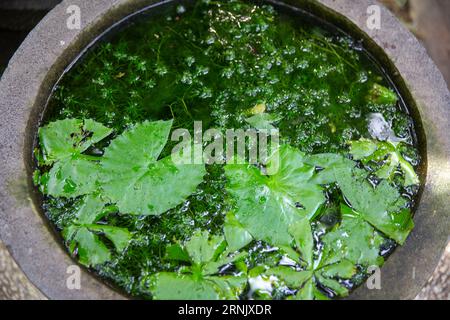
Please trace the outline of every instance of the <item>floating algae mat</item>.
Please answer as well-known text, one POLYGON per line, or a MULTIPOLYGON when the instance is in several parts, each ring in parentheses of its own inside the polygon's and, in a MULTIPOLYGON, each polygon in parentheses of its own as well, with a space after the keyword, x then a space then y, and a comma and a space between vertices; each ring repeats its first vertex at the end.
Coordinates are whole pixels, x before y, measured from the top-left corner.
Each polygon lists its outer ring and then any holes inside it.
MULTIPOLYGON (((61 235, 70 254, 102 279, 134 297, 153 299, 323 299, 344 297, 365 280, 374 266, 380 267, 396 246, 404 243, 413 228, 412 212, 419 188, 418 170, 420 162, 412 121, 401 99, 379 67, 364 50, 358 41, 327 27, 305 14, 270 5, 236 1, 198 1, 192 5, 173 4, 150 10, 109 33, 83 54, 58 83, 50 100, 36 140, 34 182, 42 194, 42 209, 61 235), (270 139, 268 156, 253 162, 234 156, 229 139, 219 139, 220 133, 232 131, 252 132, 270 139), (183 139, 188 155, 213 149, 214 161, 176 162, 172 155, 183 139), (198 142, 198 125, 205 134, 198 142)), ((244 147, 250 147, 249 138, 244 137, 244 147)))

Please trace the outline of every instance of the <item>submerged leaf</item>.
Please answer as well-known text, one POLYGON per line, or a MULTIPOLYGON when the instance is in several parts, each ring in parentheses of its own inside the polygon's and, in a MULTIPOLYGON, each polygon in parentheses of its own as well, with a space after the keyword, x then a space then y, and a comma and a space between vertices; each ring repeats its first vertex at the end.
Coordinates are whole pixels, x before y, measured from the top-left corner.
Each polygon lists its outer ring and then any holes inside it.
POLYGON ((341 209, 343 216, 341 223, 330 232, 324 235, 322 239, 326 249, 327 260, 331 262, 336 262, 344 258, 349 261, 355 264, 362 265, 366 267, 374 265, 380 266, 383 262, 383 258, 379 255, 381 246, 384 241, 383 237, 368 223, 360 216, 354 214, 351 208, 344 206, 341 209), (350 212, 350 214, 345 214, 350 212))
POLYGON ((312 218, 325 200, 322 190, 319 186, 310 182, 314 169, 303 162, 303 153, 289 146, 283 146, 269 159, 267 168, 275 173, 269 176, 265 175, 256 167, 249 165, 241 165, 229 164, 224 168, 228 181, 227 190, 236 203, 236 209, 235 216, 245 229, 247 229, 254 238, 264 240, 274 245, 289 245, 292 239, 288 231, 288 226, 304 217, 312 218), (278 170, 273 170, 274 166, 278 170))
POLYGON ((104 209, 105 203, 99 196, 89 196, 85 197, 76 214, 76 218, 73 223, 63 230, 63 235, 71 250, 71 253, 77 253, 81 264, 88 266, 93 266, 107 262, 111 259, 111 255, 110 251, 101 239, 99 235, 103 235, 113 243, 117 252, 123 251, 127 246, 131 239, 131 235, 128 229, 105 225, 94 224, 102 218, 105 213, 104 209))
POLYGON ((184 246, 186 250, 189 255, 192 262, 199 264, 206 263, 212 260, 221 252, 217 252, 224 240, 222 236, 210 236, 209 232, 204 231, 195 233, 190 240, 186 242, 184 246))
POLYGON ((158 215, 176 206, 181 203, 196 190, 197 186, 203 181, 203 177, 206 172, 203 164, 175 164, 169 155, 158 162, 158 158, 167 141, 173 121, 157 121, 155 122, 145 122, 131 129, 112 141, 101 160, 102 173, 100 179, 104 193, 112 202, 116 203, 122 213, 141 215, 158 215))
POLYGON ((371 90, 370 89, 369 96, 366 98, 371 102, 372 102, 376 104, 385 105, 394 105, 398 102, 398 97, 396 93, 390 89, 378 84, 374 84, 371 90))
POLYGON ((352 154, 355 160, 364 160, 365 162, 372 161, 380 162, 385 161, 385 163, 375 173, 380 179, 391 179, 398 168, 400 168, 404 175, 404 186, 418 185, 420 183, 418 175, 415 172, 413 166, 402 156, 400 149, 403 143, 386 141, 373 141, 365 139, 360 139, 362 140, 350 142, 350 154, 352 154))
POLYGON ((238 255, 230 255, 231 250, 227 248, 223 236, 212 236, 206 231, 198 231, 183 245, 173 245, 168 247, 166 255, 169 259, 181 260, 191 264, 181 272, 160 272, 150 277, 150 289, 154 299, 160 299, 164 300, 173 299, 191 300, 206 299, 210 300, 215 299, 238 299, 244 288, 247 282, 247 277, 243 274, 228 276, 219 275, 219 268, 224 265, 236 261, 248 253, 244 252, 238 255))
POLYGON ((298 291, 295 297, 295 299, 300 300, 314 300, 315 298, 315 292, 317 292, 317 291, 316 287, 312 278, 309 278, 298 291))
MULTIPOLYGON (((325 243, 325 249, 321 248, 317 260, 313 260, 314 241, 310 224, 307 219, 303 219, 291 226, 290 231, 295 240, 296 245, 295 248, 299 255, 305 263, 301 270, 285 266, 279 266, 268 269, 264 274, 276 277, 292 290, 297 290, 296 295, 290 298, 303 300, 322 299, 328 298, 319 290, 319 286, 325 287, 330 289, 338 296, 346 296, 348 293, 348 289, 336 279, 349 279, 355 274, 356 270, 355 265, 339 252, 331 252, 327 247, 328 243, 325 243)), ((285 252, 295 260, 295 255, 291 255, 289 251, 285 252)))
POLYGON ((113 243, 117 251, 120 252, 124 250, 128 245, 131 238, 130 232, 126 229, 112 226, 102 225, 87 225, 86 227, 91 231, 96 232, 100 232, 113 243))
POLYGON ((253 239, 251 235, 242 225, 231 212, 226 215, 224 227, 223 227, 225 238, 228 244, 228 248, 231 252, 236 251, 244 247, 252 241, 253 239))
POLYGON ((202 279, 198 279, 193 276, 188 274, 179 274, 166 272, 162 272, 155 275, 151 282, 153 282, 151 286, 152 290, 153 298, 159 300, 217 300, 222 299, 233 300, 237 300, 247 282, 246 276, 207 276, 202 279))
POLYGON ((414 226, 409 210, 403 208, 406 204, 406 200, 398 193, 397 189, 391 186, 388 182, 384 180, 375 188, 363 177, 363 171, 359 169, 353 169, 350 175, 343 171, 336 171, 337 182, 344 195, 354 210, 361 214, 362 217, 376 228, 402 245, 414 226))
POLYGON ((66 119, 53 122, 46 126, 39 129, 39 138, 42 152, 43 162, 47 165, 53 165, 49 172, 45 174, 45 179, 38 179, 42 189, 46 194, 56 197, 60 197, 73 198, 94 192, 97 188, 96 184, 98 177, 98 161, 100 158, 83 155, 82 153, 95 143, 101 141, 113 132, 101 124, 89 119, 84 120, 74 119, 66 119))
POLYGON ((261 130, 274 130, 277 128, 272 124, 274 123, 281 120, 282 118, 275 115, 270 114, 266 113, 259 113, 245 119, 246 122, 256 129, 261 130))
POLYGON ((166 247, 166 254, 165 259, 169 260, 180 261, 189 262, 190 260, 189 254, 186 251, 182 246, 178 244, 176 244, 166 247))
POLYGON ((93 192, 97 189, 97 185, 99 166, 97 162, 84 158, 83 155, 76 155, 56 162, 48 173, 48 179, 45 187, 46 193, 55 197, 59 197, 74 198, 83 195, 89 194, 93 192))
POLYGON ((325 276, 330 277, 338 277, 344 279, 348 279, 352 277, 355 273, 355 264, 348 260, 342 260, 337 263, 325 266, 322 270, 322 274, 325 276))
POLYGON ((312 233, 311 226, 308 219, 304 218, 296 222, 289 226, 289 232, 294 238, 296 246, 300 253, 302 258, 307 265, 312 265, 313 261, 313 257, 314 241, 312 233))
POLYGON ((332 183, 337 183, 346 199, 354 210, 360 214, 362 218, 374 226, 374 227, 402 245, 414 226, 410 210, 405 208, 407 202, 399 193, 396 188, 392 186, 385 179, 375 188, 367 179, 367 171, 356 168, 354 162, 347 159, 342 156, 332 155, 316 155, 308 158, 308 163, 314 164, 322 170, 318 174, 321 178, 321 182, 332 183))
POLYGON ((92 224, 101 219, 103 215, 104 211, 105 203, 101 197, 97 196, 85 196, 83 200, 76 213, 76 218, 75 223, 84 225, 88 224, 92 224))
POLYGON ((355 141, 351 141, 350 144, 350 152, 355 160, 360 160, 368 157, 372 155, 377 149, 377 144, 373 141, 366 139, 360 139, 362 140, 355 141))
POLYGON ((288 287, 297 289, 302 287, 305 283, 313 277, 314 272, 309 270, 303 271, 297 271, 289 267, 283 266, 279 266, 270 269, 265 272, 265 274, 275 276, 283 281, 288 287))
MULTIPOLYGON (((77 252, 80 263, 87 266, 93 266, 107 262, 111 259, 111 255, 109 250, 104 243, 100 240, 99 236, 94 233, 90 231, 85 227, 71 226, 66 230, 65 229, 65 234, 70 234, 74 236, 70 237, 65 235, 66 240, 70 242, 71 248, 77 248, 77 252)), ((74 253, 73 249, 71 253, 74 253)))
POLYGON ((77 119, 66 119, 53 122, 39 129, 39 139, 45 164, 49 165, 56 161, 84 152, 92 145, 102 140, 111 134, 112 130, 106 127, 101 124, 90 119, 83 120, 77 119))
POLYGON ((154 299, 159 300, 215 300, 219 299, 218 293, 212 283, 195 279, 192 275, 179 274, 166 272, 157 273, 152 280, 151 291, 154 299))
POLYGON ((339 154, 328 154, 319 154, 306 157, 305 162, 312 166, 319 168, 321 170, 313 177, 312 182, 323 185, 334 183, 336 182, 336 177, 335 172, 340 170, 347 172, 351 170, 355 165, 355 163, 339 154))

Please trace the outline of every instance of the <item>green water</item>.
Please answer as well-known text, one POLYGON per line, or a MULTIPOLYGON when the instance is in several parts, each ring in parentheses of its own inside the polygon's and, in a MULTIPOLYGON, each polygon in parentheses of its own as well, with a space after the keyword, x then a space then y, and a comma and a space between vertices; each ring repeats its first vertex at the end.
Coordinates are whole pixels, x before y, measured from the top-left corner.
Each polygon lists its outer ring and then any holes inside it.
MULTIPOLYGON (((412 120, 399 104, 383 104, 372 102, 367 98, 374 83, 390 86, 375 63, 369 59, 357 41, 341 34, 326 30, 305 16, 282 13, 270 6, 258 6, 235 1, 210 1, 208 5, 200 1, 192 7, 172 6, 152 15, 143 16, 110 35, 91 48, 61 80, 50 100, 44 123, 64 118, 91 118, 114 129, 118 134, 132 124, 146 120, 174 119, 174 128, 193 129, 193 121, 203 121, 203 128, 248 128, 246 111, 258 104, 265 104, 266 112, 282 117, 278 124, 282 142, 308 153, 339 152, 346 150, 348 141, 370 136, 368 131, 367 115, 380 112, 391 125, 396 135, 412 145, 404 150, 415 166, 419 164, 418 152, 414 146, 412 120)), ((226 199, 224 168, 218 165, 207 166, 207 176, 194 195, 181 205, 165 213, 161 217, 149 216, 144 218, 117 214, 108 217, 107 224, 128 228, 134 235, 132 243, 123 254, 115 254, 112 261, 94 268, 94 272, 126 292, 138 297, 151 298, 146 282, 149 275, 162 270, 175 271, 178 264, 162 260, 166 246, 176 240, 188 239, 196 229, 204 229, 216 233, 221 231, 225 214, 232 208, 226 199)), ((77 200, 65 200, 46 197, 44 201, 44 211, 60 231, 74 217, 77 200)), ((263 242, 253 242, 249 251, 248 267, 267 264, 280 259, 281 254, 263 242)), ((335 225, 331 214, 314 223, 317 235, 324 231, 327 225, 335 225)), ((341 201, 341 196, 331 187, 327 194, 329 209, 341 201)), ((413 200, 416 190, 404 189, 398 184, 400 191, 413 200)), ((364 274, 360 274, 347 284, 350 288, 362 281, 364 274)), ((89 152, 100 155, 105 145, 99 145, 89 152)), ((383 250, 389 253, 394 244, 387 239, 383 250)), ((284 297, 281 291, 274 298, 284 297)))

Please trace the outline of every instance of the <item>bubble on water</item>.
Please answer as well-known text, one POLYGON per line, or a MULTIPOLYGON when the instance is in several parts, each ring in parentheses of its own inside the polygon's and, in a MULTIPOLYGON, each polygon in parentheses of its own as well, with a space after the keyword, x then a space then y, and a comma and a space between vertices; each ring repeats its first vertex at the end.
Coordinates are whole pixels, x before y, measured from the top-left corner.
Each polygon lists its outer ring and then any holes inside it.
POLYGON ((252 297, 255 292, 271 294, 273 290, 273 286, 272 284, 277 281, 277 277, 271 276, 268 278, 263 278, 260 274, 259 276, 251 278, 248 280, 250 288, 249 294, 249 297, 252 297))
POLYGON ((394 131, 392 130, 392 126, 390 122, 386 121, 384 117, 381 113, 370 113, 367 118, 368 124, 368 131, 372 138, 377 139, 381 141, 385 141, 388 140, 394 142, 398 142, 406 140, 402 139, 396 136, 394 131))
POLYGON ((186 12, 186 8, 182 5, 178 5, 176 11, 178 15, 179 13, 179 15, 184 13, 186 12))

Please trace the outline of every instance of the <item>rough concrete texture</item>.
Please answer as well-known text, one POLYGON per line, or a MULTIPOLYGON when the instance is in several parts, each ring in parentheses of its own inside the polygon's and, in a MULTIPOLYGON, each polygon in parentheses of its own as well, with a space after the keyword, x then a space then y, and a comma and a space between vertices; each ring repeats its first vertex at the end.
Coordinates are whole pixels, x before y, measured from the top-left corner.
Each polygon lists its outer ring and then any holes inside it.
POLYGON ((0 300, 12 299, 13 300, 35 300, 46 299, 27 279, 26 276, 22 273, 9 254, 7 250, 1 242, 0 245, 0 300))
POLYGON ((450 300, 450 243, 446 249, 444 254, 440 261, 438 266, 430 279, 427 284, 416 298, 418 300, 450 300))
POLYGON ((427 50, 441 71, 449 86, 450 87, 450 8, 450 1, 446 0, 430 0, 426 1, 420 0, 410 0, 410 6, 411 16, 415 33, 424 44, 427 50))
MULTIPOLYGON (((82 290, 70 290, 66 287, 67 267, 74 263, 60 246, 40 213, 34 209, 31 199, 28 163, 31 155, 30 139, 35 132, 39 114, 54 82, 68 64, 93 37, 126 14, 153 1, 136 0, 94 1, 67 0, 54 9, 29 36, 13 58, 0 83, 0 107, 5 125, 0 128, 0 160, 4 165, 0 169, 0 236, 28 278, 48 297, 61 299, 98 298, 108 299, 121 297, 86 272, 82 271, 82 290), (82 30, 68 30, 65 26, 65 9, 72 4, 79 5, 84 15, 82 30)), ((367 27, 367 9, 373 2, 369 0, 320 0, 335 18, 334 11, 342 14, 372 38, 386 53, 388 57, 395 65, 417 104, 416 116, 421 116, 428 150, 428 169, 423 196, 415 217, 416 227, 405 246, 396 250, 383 268, 383 290, 367 290, 363 287, 356 291, 352 298, 385 299, 410 299, 415 297, 432 273, 447 242, 450 223, 448 202, 450 171, 448 160, 450 156, 450 138, 442 133, 447 132, 450 125, 450 96, 442 76, 418 42, 389 12, 382 8, 382 29, 370 31, 367 27)), ((285 1, 296 5, 299 1, 285 1)))

